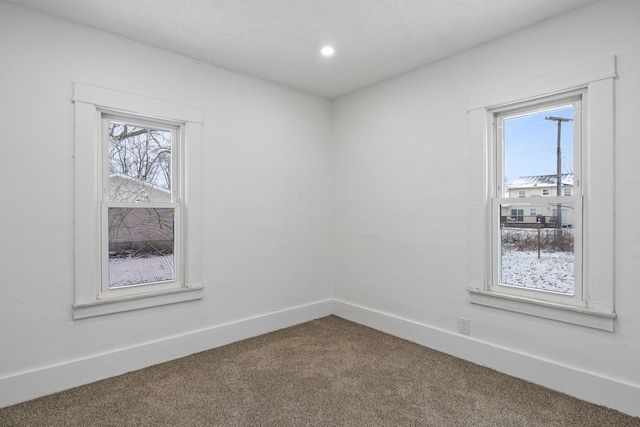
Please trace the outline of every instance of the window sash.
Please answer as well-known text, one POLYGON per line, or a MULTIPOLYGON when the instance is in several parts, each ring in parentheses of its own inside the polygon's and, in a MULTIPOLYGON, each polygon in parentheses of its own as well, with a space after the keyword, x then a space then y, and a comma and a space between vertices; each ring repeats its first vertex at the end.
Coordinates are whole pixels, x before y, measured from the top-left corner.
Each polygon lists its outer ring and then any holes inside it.
POLYGON ((493 132, 493 148, 494 156, 492 168, 492 197, 502 197, 503 193, 504 161, 504 120, 537 113, 543 112, 556 107, 571 105, 573 106, 574 117, 572 122, 573 126, 573 158, 574 190, 571 194, 580 194, 582 165, 581 161, 582 137, 582 115, 584 91, 580 90, 568 94, 553 96, 543 100, 526 102, 520 105, 510 107, 503 110, 496 110, 492 112, 493 132))
POLYGON ((143 294, 152 291, 159 291, 177 288, 183 286, 182 273, 183 269, 182 242, 182 210, 180 204, 176 203, 124 203, 102 202, 101 215, 102 238, 101 239, 101 296, 106 297, 126 296, 143 294), (108 208, 168 208, 174 210, 174 228, 173 233, 174 279, 165 281, 155 282, 149 282, 119 287, 109 287, 109 268, 108 264, 109 260, 109 245, 108 212, 108 208))
POLYGON ((540 197, 517 198, 493 198, 491 205, 491 235, 489 240, 491 261, 489 271, 490 279, 488 283, 488 290, 505 295, 519 296, 556 303, 573 307, 586 308, 586 301, 585 288, 583 284, 583 273, 584 269, 583 258, 583 241, 582 237, 583 227, 582 221, 583 211, 582 207, 583 199, 580 195, 569 197, 546 197, 542 203, 540 197), (574 287, 572 295, 525 287, 507 285, 500 283, 501 243, 501 226, 500 222, 501 206, 509 203, 509 213, 513 209, 520 209, 515 205, 520 205, 524 208, 528 205, 541 203, 554 205, 560 203, 573 205, 575 218, 574 231, 574 287))
POLYGON ((166 131, 171 133, 171 150, 170 173, 171 184, 170 195, 171 202, 178 202, 180 198, 181 188, 180 176, 181 172, 180 164, 181 158, 180 152, 181 146, 180 140, 183 133, 181 125, 150 120, 146 120, 142 118, 131 116, 112 113, 108 111, 103 111, 101 115, 102 117, 102 175, 103 201, 109 201, 109 187, 110 183, 109 166, 109 122, 125 123, 128 125, 155 130, 166 131))

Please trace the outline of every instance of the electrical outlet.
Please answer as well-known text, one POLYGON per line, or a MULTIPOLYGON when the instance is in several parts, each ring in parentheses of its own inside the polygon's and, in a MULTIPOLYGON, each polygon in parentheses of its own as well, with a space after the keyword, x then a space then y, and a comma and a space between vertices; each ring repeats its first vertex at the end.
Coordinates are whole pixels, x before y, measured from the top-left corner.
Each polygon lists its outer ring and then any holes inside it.
POLYGON ((459 333, 466 335, 470 335, 470 318, 460 317, 458 319, 458 327, 459 333))

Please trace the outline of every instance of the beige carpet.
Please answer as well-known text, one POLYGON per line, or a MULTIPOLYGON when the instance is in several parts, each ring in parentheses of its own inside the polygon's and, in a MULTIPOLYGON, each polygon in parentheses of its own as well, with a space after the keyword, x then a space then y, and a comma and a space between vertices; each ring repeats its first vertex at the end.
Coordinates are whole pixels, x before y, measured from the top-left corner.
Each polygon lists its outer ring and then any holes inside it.
POLYGON ((0 426, 349 426, 626 426, 640 426, 640 419, 578 400, 330 315, 325 318, 88 385, 0 410, 0 426))

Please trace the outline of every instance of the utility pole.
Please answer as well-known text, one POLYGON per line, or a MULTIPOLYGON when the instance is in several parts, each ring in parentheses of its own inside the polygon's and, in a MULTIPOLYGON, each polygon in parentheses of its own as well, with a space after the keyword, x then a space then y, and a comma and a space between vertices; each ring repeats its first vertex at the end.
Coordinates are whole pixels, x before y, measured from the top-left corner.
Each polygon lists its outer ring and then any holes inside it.
MULTIPOLYGON (((546 116, 545 120, 557 121, 557 196, 560 197, 561 195, 562 187, 561 176, 562 178, 561 161, 561 127, 563 122, 568 122, 574 119, 550 116, 546 116)), ((561 230, 562 226, 562 214, 561 210, 562 204, 558 202, 557 207, 556 228, 561 230)))

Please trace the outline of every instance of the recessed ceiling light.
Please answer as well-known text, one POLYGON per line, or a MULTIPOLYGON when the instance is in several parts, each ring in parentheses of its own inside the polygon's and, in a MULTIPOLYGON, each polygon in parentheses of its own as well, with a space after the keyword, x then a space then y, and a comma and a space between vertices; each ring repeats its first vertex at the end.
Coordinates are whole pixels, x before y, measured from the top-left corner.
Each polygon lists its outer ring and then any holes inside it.
POLYGON ((334 48, 330 46, 324 46, 320 51, 322 55, 327 57, 332 56, 335 52, 334 48))

